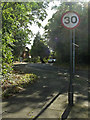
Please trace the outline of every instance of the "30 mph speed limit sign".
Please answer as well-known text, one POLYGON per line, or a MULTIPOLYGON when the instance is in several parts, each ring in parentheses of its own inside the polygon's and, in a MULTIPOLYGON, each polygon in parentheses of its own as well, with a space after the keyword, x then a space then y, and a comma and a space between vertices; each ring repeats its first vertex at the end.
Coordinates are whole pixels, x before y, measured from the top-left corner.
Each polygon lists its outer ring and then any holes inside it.
POLYGON ((68 29, 72 29, 76 28, 79 24, 80 22, 80 18, 78 14, 79 13, 77 13, 73 11, 69 11, 65 13, 62 15, 61 21, 64 27, 68 29))

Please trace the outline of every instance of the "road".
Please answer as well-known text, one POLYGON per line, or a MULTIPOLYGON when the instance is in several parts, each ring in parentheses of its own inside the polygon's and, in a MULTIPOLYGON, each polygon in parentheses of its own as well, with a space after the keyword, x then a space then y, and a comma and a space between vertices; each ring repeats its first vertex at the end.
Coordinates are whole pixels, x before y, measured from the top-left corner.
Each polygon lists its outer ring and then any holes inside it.
MULTIPOLYGON (((67 105, 67 95, 69 82, 68 78, 68 70, 62 69, 58 67, 53 66, 53 64, 37 64, 33 63, 35 64, 17 64, 15 65, 15 69, 21 72, 26 73, 35 73, 38 77, 37 81, 31 85, 31 84, 26 88, 25 89, 23 92, 19 93, 12 97, 6 100, 3 100, 2 105, 3 105, 2 109, 3 113, 3 118, 34 118, 37 116, 39 117, 41 112, 45 110, 46 110, 47 107, 52 106, 49 111, 50 112, 49 117, 52 118, 56 118, 60 117, 60 116, 64 111, 67 105), (58 98, 60 99, 55 103, 59 103, 53 106, 52 105, 57 97, 58 98), (63 103, 63 107, 61 106, 63 103), (59 98, 59 96, 60 96, 62 97, 59 98)), ((44 117, 46 117, 45 114, 44 117)))

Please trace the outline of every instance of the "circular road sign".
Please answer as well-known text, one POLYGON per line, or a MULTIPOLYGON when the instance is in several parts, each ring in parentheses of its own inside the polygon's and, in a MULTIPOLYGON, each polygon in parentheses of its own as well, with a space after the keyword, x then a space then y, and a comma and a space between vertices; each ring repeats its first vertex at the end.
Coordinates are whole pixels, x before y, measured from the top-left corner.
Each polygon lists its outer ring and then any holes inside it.
POLYGON ((77 13, 73 11, 69 11, 65 13, 62 15, 61 21, 63 26, 68 29, 72 29, 76 28, 79 24, 80 22, 80 18, 78 14, 79 13, 77 13))

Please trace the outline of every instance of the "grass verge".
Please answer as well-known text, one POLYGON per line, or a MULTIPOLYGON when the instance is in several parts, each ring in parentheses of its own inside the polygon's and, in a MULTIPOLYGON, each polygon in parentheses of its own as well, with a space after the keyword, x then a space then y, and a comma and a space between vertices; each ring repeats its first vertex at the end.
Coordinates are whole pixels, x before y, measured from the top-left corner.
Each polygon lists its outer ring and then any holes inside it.
POLYGON ((32 84, 37 78, 38 77, 34 74, 8 74, 7 76, 3 76, 3 79, 1 81, 2 95, 2 99, 4 99, 14 95, 14 94, 18 93, 23 90, 26 89, 24 88, 28 86, 26 85, 32 84))

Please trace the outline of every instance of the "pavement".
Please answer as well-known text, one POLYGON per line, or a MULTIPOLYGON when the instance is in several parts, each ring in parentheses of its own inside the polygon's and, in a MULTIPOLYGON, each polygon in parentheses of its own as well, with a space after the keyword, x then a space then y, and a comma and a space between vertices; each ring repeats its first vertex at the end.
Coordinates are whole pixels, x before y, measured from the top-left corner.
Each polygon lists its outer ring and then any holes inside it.
POLYGON ((76 81, 74 81, 74 106, 72 107, 68 106, 68 89, 69 81, 68 70, 62 69, 61 69, 58 67, 53 66, 53 64, 16 64, 15 70, 16 69, 25 73, 34 73, 38 76, 38 80, 33 84, 28 85, 28 87, 23 91, 15 95, 14 96, 2 101, 2 117, 5 118, 31 118, 28 120, 34 120, 42 118, 42 119, 47 118, 65 119, 78 118, 88 118, 88 91, 87 74, 80 76, 78 74, 76 81), (78 75, 79 76, 79 80, 78 77, 78 75))

